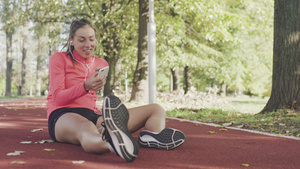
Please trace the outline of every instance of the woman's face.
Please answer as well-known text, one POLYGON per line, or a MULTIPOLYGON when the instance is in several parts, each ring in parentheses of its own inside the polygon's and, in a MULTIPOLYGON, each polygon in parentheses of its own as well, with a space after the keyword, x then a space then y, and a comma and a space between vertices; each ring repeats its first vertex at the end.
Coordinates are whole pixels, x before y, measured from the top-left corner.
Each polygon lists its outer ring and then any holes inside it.
POLYGON ((96 43, 95 33, 94 29, 89 26, 90 25, 87 25, 83 27, 78 29, 75 33, 74 37, 72 40, 71 45, 75 46, 74 47, 74 50, 83 57, 86 58, 88 58, 92 56, 95 49, 96 43))

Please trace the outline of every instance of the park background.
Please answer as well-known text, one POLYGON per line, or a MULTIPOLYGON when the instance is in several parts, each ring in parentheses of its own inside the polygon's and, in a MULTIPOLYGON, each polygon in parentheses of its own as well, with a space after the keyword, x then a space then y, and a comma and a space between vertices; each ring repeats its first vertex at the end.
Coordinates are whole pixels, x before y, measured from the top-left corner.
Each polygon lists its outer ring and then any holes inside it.
MULTIPOLYGON (((158 92, 168 92, 176 90, 182 90, 186 93, 194 88, 198 91, 205 92, 215 92, 231 94, 245 94, 259 96, 269 96, 271 89, 271 81, 273 42, 273 22, 274 4, 273 0, 261 1, 252 0, 248 1, 241 0, 209 1, 178 1, 155 1, 156 44, 157 66, 157 84, 158 92)), ((111 66, 110 86, 114 86, 114 89, 131 93, 135 88, 139 88, 139 92, 143 92, 137 83, 145 81, 143 73, 147 75, 147 37, 147 28, 148 18, 143 15, 148 15, 148 1, 75 1, 60 0, 48 1, 3 0, 1 6, 1 51, 1 76, 0 95, 34 95, 38 96, 43 95, 48 85, 48 65, 49 57, 56 51, 61 51, 67 41, 69 26, 74 19, 85 18, 90 20, 96 26, 98 43, 96 55, 107 59, 111 66), (10 80, 5 73, 7 69, 11 69, 11 93, 6 87, 10 80), (7 66, 8 61, 12 67, 7 66)), ((143 100, 141 97, 136 100, 143 100)))
MULTIPOLYGON (((299 112, 298 91, 299 77, 298 73, 299 25, 299 0, 267 0, 168 0, 166 1, 154 1, 154 9, 156 28, 156 40, 157 102, 161 103, 169 110, 173 112, 167 115, 209 122, 228 123, 256 130, 259 122, 265 127, 278 127, 274 131, 279 134, 299 136, 299 112), (239 113, 255 114, 259 112, 264 113, 270 112, 271 116, 278 117, 274 122, 274 118, 268 120, 264 117, 259 117, 260 120, 248 125, 239 113), (213 115, 220 114, 218 109, 222 110, 222 118, 217 120, 212 119, 213 115), (282 108, 287 109, 274 115, 272 111, 282 108), (203 117, 204 109, 210 109, 207 114, 208 120, 203 117), (243 119, 239 122, 230 118, 243 119), (201 117, 194 117, 200 113, 201 117), (229 113, 224 111, 234 111, 229 113)), ((47 94, 48 80, 48 64, 49 58, 55 51, 63 51, 68 38, 69 26, 74 19, 86 18, 92 22, 97 30, 97 38, 98 42, 95 55, 106 59, 110 65, 110 73, 102 95, 116 94, 131 106, 147 103, 148 97, 148 62, 147 39, 147 25, 149 21, 149 5, 147 0, 87 0, 83 1, 73 0, 32 1, 28 0, 2 0, 0 12, 1 17, 0 44, 0 97, 39 97, 47 94)))

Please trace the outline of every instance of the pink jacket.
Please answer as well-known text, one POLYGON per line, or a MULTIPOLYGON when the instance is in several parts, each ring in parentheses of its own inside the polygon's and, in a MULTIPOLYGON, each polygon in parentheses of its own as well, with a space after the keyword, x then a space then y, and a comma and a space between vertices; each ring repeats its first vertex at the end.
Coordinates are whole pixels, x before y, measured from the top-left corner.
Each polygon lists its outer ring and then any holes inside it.
POLYGON ((86 59, 81 56, 74 50, 73 54, 76 60, 72 60, 70 56, 65 52, 57 52, 53 54, 50 58, 49 63, 49 82, 50 80, 49 89, 49 93, 47 99, 47 119, 54 110, 65 107, 66 108, 86 108, 98 111, 98 108, 96 108, 96 103, 97 97, 96 92, 91 90, 88 92, 85 91, 84 86, 84 81, 90 78, 95 71, 96 67, 100 69, 109 65, 104 59, 95 57, 94 56, 86 59))

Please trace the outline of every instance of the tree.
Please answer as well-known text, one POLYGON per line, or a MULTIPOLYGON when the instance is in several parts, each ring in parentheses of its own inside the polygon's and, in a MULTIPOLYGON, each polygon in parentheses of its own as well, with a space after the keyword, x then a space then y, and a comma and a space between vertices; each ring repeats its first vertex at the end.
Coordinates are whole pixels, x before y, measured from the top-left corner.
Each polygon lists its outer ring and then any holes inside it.
POLYGON ((11 96, 11 89, 12 71, 13 64, 12 51, 12 40, 15 29, 15 24, 13 19, 15 4, 14 0, 13 2, 9 0, 6 0, 2 3, 4 3, 3 8, 3 14, 2 19, 5 24, 3 29, 5 30, 6 38, 6 85, 5 96, 11 96))
POLYGON ((171 72, 171 84, 170 91, 175 91, 180 90, 180 81, 179 70, 175 68, 171 68, 170 70, 171 72))
POLYGON ((28 12, 29 5, 28 0, 24 1, 23 1, 19 2, 21 7, 20 10, 22 14, 22 15, 20 18, 20 22, 22 25, 22 52, 21 71, 21 83, 19 84, 18 91, 18 95, 20 95, 24 96, 27 94, 26 83, 26 63, 25 63, 27 55, 28 47, 29 46, 28 41, 28 32, 29 34, 28 28, 29 30, 28 20, 29 20, 27 16, 26 15, 27 10, 28 12), (24 5, 24 9, 22 9, 22 6, 24 5), (24 3, 23 5, 22 2, 24 3))
POLYGON ((184 91, 184 95, 185 93, 186 95, 189 90, 191 86, 191 74, 189 66, 185 66, 184 69, 184 83, 183 87, 184 91))
POLYGON ((291 108, 298 108, 300 105, 300 42, 300 0, 291 0, 287 1, 283 0, 275 0, 274 32, 273 65, 272 91, 270 98, 261 113, 266 113, 280 109, 291 108))
POLYGON ((132 91, 130 101, 139 101, 146 102, 148 97, 148 61, 147 40, 147 25, 149 17, 148 12, 149 7, 148 5, 148 1, 144 0, 139 0, 139 30, 138 51, 138 57, 137 62, 136 69, 134 73, 132 91))

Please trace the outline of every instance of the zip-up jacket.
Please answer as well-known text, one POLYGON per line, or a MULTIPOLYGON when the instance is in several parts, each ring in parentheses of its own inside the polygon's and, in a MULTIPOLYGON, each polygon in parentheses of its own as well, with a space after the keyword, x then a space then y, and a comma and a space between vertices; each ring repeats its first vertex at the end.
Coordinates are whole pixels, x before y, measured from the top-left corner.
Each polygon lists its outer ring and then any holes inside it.
POLYGON ((67 52, 57 52, 53 54, 50 58, 49 63, 49 93, 47 99, 47 119, 54 110, 61 108, 87 108, 98 112, 98 108, 96 108, 96 103, 97 97, 96 92, 92 90, 88 91, 85 91, 84 86, 84 81, 90 78, 95 72, 96 68, 100 69, 108 66, 107 61, 101 58, 95 57, 93 56, 86 59, 81 56, 74 50, 73 55, 75 59, 71 59, 72 56, 68 55, 67 56, 67 52))

